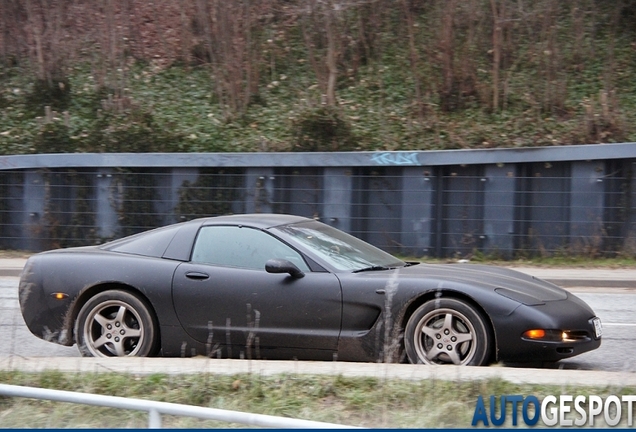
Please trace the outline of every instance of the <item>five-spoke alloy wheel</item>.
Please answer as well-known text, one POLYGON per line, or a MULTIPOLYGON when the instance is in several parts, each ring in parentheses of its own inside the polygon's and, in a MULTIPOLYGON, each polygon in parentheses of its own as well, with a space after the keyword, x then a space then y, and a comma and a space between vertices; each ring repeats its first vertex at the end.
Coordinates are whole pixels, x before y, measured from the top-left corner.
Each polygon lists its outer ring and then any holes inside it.
POLYGON ((87 301, 80 311, 75 326, 75 339, 82 356, 108 357, 117 356, 148 356, 153 354, 157 338, 157 327, 146 303, 133 294, 119 290, 109 290, 98 294, 87 301))
POLYGON ((486 321, 476 309, 464 301, 452 298, 441 298, 426 302, 414 312, 407 323, 405 331, 405 347, 410 363, 470 365, 484 365, 489 361, 491 349, 491 336, 486 321))

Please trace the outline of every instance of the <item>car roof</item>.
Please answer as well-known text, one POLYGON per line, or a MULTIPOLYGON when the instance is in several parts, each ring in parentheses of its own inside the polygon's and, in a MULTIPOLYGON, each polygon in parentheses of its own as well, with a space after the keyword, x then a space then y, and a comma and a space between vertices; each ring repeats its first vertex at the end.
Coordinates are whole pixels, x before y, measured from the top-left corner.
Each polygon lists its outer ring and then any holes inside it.
POLYGON ((186 222, 165 226, 112 241, 99 246, 100 249, 137 255, 158 257, 165 256, 183 260, 189 252, 191 244, 200 226, 227 225, 241 225, 258 229, 268 229, 276 226, 287 225, 300 222, 311 221, 312 219, 293 215, 275 214, 241 214, 223 216, 200 218, 186 222), (173 240, 176 234, 177 240, 173 240), (177 250, 176 254, 172 249, 177 250))
POLYGON ((294 215, 280 214, 260 213, 258 214, 243 214, 219 216, 199 219, 202 223, 202 225, 208 225, 241 224, 257 228, 265 229, 277 226, 312 220, 308 218, 294 215))

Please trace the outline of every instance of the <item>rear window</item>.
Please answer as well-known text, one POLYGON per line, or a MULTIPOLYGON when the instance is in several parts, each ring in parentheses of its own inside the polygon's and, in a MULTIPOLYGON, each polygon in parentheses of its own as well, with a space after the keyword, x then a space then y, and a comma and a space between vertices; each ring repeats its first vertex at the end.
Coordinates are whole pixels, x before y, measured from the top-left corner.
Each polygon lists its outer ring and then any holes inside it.
POLYGON ((177 232, 182 226, 182 224, 178 224, 149 231, 138 234, 108 243, 102 246, 102 249, 118 252, 145 256, 154 257, 162 257, 168 246, 177 232))

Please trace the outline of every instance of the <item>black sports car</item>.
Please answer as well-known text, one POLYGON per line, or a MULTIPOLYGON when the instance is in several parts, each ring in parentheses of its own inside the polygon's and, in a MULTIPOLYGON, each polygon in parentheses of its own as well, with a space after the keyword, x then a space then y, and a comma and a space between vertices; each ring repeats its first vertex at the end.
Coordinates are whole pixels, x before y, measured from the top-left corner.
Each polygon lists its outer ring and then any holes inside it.
POLYGON ((40 253, 29 258, 20 279, 19 296, 22 313, 29 329, 38 337, 64 345, 77 344, 83 356, 195 356, 278 359, 300 359, 358 361, 405 361, 430 364, 484 365, 494 361, 527 362, 560 360, 597 348, 601 342, 601 323, 589 306, 574 295, 550 283, 504 268, 465 264, 436 265, 402 261, 350 235, 315 220, 290 215, 256 214, 204 218, 160 228, 97 246, 64 249, 40 253))

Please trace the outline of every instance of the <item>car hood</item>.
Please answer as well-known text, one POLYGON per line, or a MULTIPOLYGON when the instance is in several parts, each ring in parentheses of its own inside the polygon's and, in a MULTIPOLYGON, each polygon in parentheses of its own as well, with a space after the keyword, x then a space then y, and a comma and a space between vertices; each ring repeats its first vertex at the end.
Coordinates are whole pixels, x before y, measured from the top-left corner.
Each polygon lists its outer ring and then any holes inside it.
POLYGON ((407 277, 411 276, 425 279, 431 282, 440 284, 440 288, 447 287, 452 284, 470 285, 492 290, 504 296, 528 305, 535 305, 551 301, 564 300, 568 298, 568 292, 555 285, 527 274, 506 268, 492 266, 468 264, 426 264, 422 263, 399 269, 401 277, 407 277))

